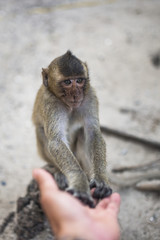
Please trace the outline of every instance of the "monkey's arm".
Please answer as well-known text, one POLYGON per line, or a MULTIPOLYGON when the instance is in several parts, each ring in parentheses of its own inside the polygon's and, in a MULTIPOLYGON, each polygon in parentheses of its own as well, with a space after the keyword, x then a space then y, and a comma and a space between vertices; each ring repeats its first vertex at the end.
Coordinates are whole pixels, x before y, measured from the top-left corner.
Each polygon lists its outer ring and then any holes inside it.
POLYGON ((88 152, 90 159, 91 163, 90 174, 89 172, 90 178, 90 187, 93 188, 97 188, 95 189, 93 197, 98 198, 103 198, 110 195, 112 192, 110 188, 108 186, 107 167, 106 156, 106 145, 101 133, 100 128, 93 125, 90 129, 87 134, 88 152))
POLYGON ((54 121, 49 124, 45 124, 45 134, 48 140, 48 151, 50 155, 51 163, 56 165, 66 177, 68 182, 69 188, 68 186, 67 191, 71 192, 73 195, 83 201, 84 203, 90 205, 88 206, 93 206, 93 199, 91 198, 90 191, 88 183, 88 180, 86 175, 80 166, 77 160, 69 148, 65 134, 65 116, 60 116, 57 111, 57 114, 56 112, 52 113, 50 111, 49 115, 50 115, 48 119, 54 119, 54 121))
POLYGON ((88 147, 88 152, 89 158, 91 162, 91 166, 89 175, 90 179, 90 186, 91 188, 96 187, 95 191, 93 196, 97 198, 102 198, 108 196, 112 193, 112 191, 108 186, 107 170, 106 153, 106 145, 101 133, 98 114, 98 104, 97 99, 93 92, 91 104, 93 106, 88 106, 89 109, 91 109, 86 116, 84 122, 85 122, 84 126, 85 128, 86 144, 88 147))
POLYGON ((56 165, 67 178, 68 182, 70 187, 76 188, 78 190, 86 189, 85 182, 85 180, 83 185, 79 185, 79 182, 82 181, 83 178, 87 180, 87 179, 79 164, 77 160, 68 147, 64 141, 63 143, 63 141, 59 135, 60 134, 54 134, 49 136, 48 145, 48 149, 52 163, 56 165))

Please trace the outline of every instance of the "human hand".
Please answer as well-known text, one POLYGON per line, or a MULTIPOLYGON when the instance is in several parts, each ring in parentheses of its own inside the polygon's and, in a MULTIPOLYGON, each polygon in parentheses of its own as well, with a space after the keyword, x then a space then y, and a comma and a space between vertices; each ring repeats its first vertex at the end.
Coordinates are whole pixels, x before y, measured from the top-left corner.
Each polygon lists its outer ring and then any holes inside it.
POLYGON ((35 169, 33 172, 33 176, 37 182, 39 186, 41 195, 40 200, 43 208, 54 232, 56 236, 60 238, 64 237, 68 237, 69 239, 80 238, 92 240, 118 240, 120 236, 120 230, 117 218, 119 210, 120 204, 120 197, 118 193, 113 193, 109 198, 105 198, 97 204, 96 208, 92 209, 87 206, 82 205, 82 203, 68 193, 63 191, 59 190, 53 178, 49 173, 42 169, 35 169))

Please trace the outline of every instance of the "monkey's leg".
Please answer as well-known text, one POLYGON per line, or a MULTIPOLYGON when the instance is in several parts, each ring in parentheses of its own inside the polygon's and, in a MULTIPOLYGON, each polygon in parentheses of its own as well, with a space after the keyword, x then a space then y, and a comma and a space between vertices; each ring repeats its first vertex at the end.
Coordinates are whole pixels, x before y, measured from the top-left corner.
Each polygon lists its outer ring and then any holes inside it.
MULTIPOLYGON (((83 141, 84 141, 84 132, 82 128, 81 128, 77 130, 69 136, 70 148, 72 152, 78 161, 82 169, 85 173, 86 176, 87 174, 84 163, 85 156, 83 147, 81 146, 83 141)), ((72 187, 70 190, 70 187, 67 191, 72 194, 77 198, 80 200, 85 204, 91 206, 89 207, 94 207, 93 199, 92 198, 88 192, 82 191, 75 191, 72 187)), ((88 189, 89 187, 89 180, 88 182, 88 189)), ((78 184, 82 185, 82 182, 78 184)))
POLYGON ((64 190, 66 190, 68 187, 68 183, 66 178, 62 172, 61 174, 61 171, 56 167, 50 164, 47 165, 43 168, 50 173, 54 178, 59 188, 59 189, 64 190))
POLYGON ((88 174, 89 176, 90 163, 91 165, 90 160, 86 152, 85 141, 84 130, 85 129, 82 128, 78 129, 72 138, 71 149, 74 154, 79 162, 80 165, 85 172, 88 178, 89 181, 89 177, 88 174))
POLYGON ((94 192, 93 193, 93 197, 97 199, 102 199, 111 195, 112 194, 112 190, 109 185, 107 174, 107 170, 106 153, 106 145, 100 131, 96 129, 94 130, 93 128, 93 132, 87 136, 88 148, 86 146, 86 151, 89 157, 91 163, 90 166, 89 172, 90 188, 95 188, 94 192))
POLYGON ((53 165, 53 164, 50 159, 50 156, 47 149, 47 139, 44 133, 44 131, 43 127, 37 127, 36 129, 36 133, 37 141, 38 151, 41 157, 46 161, 53 167, 51 168, 46 168, 48 167, 44 168, 51 173, 56 181, 58 186, 61 190, 65 190, 68 186, 67 180, 64 174, 59 170, 57 166, 53 165), (51 169, 53 170, 50 170, 51 169))
MULTIPOLYGON (((90 179, 90 169, 94 168, 94 166, 90 166, 93 164, 90 159, 89 155, 87 151, 86 145, 85 136, 83 128, 80 128, 76 133, 76 134, 74 137, 74 145, 72 142, 72 151, 73 151, 81 166, 85 172, 88 178, 89 181, 90 179)), ((103 177, 101 177, 101 171, 96 177, 96 171, 94 171, 94 176, 95 176, 90 182, 90 189, 95 188, 95 190, 93 194, 93 197, 97 199, 101 199, 107 197, 111 195, 112 191, 108 184, 107 176, 103 177)))

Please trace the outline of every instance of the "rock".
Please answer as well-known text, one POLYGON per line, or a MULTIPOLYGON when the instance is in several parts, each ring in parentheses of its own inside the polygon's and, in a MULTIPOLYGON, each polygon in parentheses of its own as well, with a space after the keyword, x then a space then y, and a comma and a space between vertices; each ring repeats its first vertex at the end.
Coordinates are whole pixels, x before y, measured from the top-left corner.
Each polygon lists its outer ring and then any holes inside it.
MULTIPOLYGON (((45 240, 53 240, 54 238, 52 231, 45 215, 44 214, 40 204, 39 197, 39 191, 38 186, 35 180, 32 180, 28 186, 26 195, 24 197, 20 197, 17 201, 17 209, 15 213, 13 212, 8 215, 6 219, 4 219, 3 223, 0 227, 0 239, 7 240, 45 240)), ((54 170, 52 166, 47 165, 43 168, 45 169, 53 175, 54 170)))
POLYGON ((1 181, 1 185, 3 186, 6 186, 6 181, 1 181))

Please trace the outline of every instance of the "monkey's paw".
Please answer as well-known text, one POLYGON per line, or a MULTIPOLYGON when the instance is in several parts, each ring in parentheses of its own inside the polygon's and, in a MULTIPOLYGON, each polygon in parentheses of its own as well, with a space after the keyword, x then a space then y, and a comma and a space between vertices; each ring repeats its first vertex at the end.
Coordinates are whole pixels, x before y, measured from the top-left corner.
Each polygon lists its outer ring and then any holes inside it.
POLYGON ((94 202, 91 196, 87 193, 79 191, 75 191, 74 189, 68 188, 66 191, 71 194, 75 197, 79 199, 83 204, 87 205, 91 208, 94 208, 95 207, 94 202))
POLYGON ((59 172, 57 173, 55 173, 54 176, 55 179, 59 188, 59 189, 64 190, 68 187, 68 183, 66 177, 64 176, 65 175, 59 172))
POLYGON ((94 192, 93 193, 93 198, 98 199, 104 199, 102 198, 108 197, 112 194, 112 190, 106 183, 102 182, 98 183, 99 182, 95 180, 91 180, 90 185, 90 189, 95 188, 94 192))

